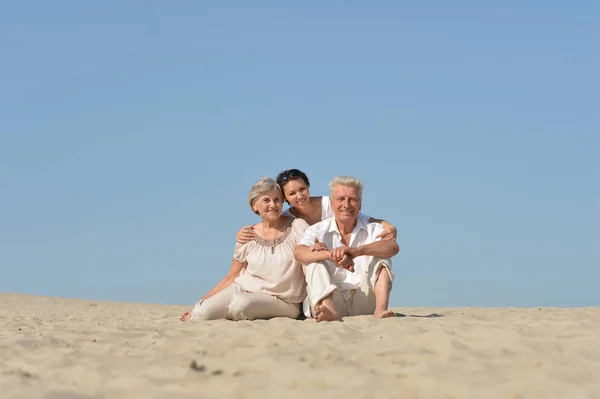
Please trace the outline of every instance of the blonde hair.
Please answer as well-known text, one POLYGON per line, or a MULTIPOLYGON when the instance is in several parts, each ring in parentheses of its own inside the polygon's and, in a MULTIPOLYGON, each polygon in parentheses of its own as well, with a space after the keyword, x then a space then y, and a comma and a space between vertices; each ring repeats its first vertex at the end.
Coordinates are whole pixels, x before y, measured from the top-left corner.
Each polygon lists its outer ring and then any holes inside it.
POLYGON ((250 190, 248 197, 248 202, 252 211, 258 215, 259 213, 255 211, 253 206, 258 199, 259 198, 267 193, 274 191, 278 192, 283 198, 283 195, 281 189, 275 180, 270 177, 266 176, 256 181, 250 190))
POLYGON ((334 192, 334 188, 339 185, 344 186, 354 187, 358 189, 359 199, 362 199, 363 185, 360 179, 350 176, 338 176, 330 181, 329 186, 330 192, 330 196, 333 197, 334 192))

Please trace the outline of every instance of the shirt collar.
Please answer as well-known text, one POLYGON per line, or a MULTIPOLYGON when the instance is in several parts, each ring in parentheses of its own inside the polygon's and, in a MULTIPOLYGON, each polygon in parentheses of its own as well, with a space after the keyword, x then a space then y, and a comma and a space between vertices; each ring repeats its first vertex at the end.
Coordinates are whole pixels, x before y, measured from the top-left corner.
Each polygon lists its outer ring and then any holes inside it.
MULTIPOLYGON (((341 235, 337 226, 337 224, 335 220, 335 216, 330 218, 329 219, 329 223, 326 230, 326 233, 331 233, 336 232, 341 235)), ((352 233, 360 231, 361 229, 366 230, 367 230, 367 224, 364 218, 360 217, 360 214, 359 214, 356 225, 352 233)))

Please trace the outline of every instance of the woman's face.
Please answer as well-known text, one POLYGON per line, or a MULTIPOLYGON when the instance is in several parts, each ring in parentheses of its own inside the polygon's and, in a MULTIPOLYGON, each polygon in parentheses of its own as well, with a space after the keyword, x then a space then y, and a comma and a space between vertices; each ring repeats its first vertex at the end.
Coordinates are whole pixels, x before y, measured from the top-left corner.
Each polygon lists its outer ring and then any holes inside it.
POLYGON ((297 208, 301 208, 305 207, 309 205, 310 197, 310 193, 308 188, 303 179, 295 179, 291 180, 284 184, 283 189, 284 194, 287 201, 293 206, 297 208))
POLYGON ((275 220, 281 217, 283 202, 282 197, 279 191, 272 191, 265 194, 258 198, 254 204, 254 210, 265 220, 275 220))

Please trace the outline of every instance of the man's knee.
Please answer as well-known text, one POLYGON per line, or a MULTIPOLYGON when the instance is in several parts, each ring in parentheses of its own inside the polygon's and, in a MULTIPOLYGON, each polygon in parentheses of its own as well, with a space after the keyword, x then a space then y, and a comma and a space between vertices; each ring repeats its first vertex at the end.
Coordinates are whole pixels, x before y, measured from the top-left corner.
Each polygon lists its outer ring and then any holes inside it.
POLYGON ((304 267, 306 276, 307 275, 312 274, 316 272, 320 272, 325 271, 329 272, 329 268, 327 263, 326 261, 322 261, 320 262, 314 262, 309 264, 304 267))
POLYGON ((311 263, 305 267, 305 279, 307 284, 310 285, 315 283, 319 284, 325 281, 330 283, 333 275, 333 271, 330 268, 326 261, 321 262, 317 262, 311 263))

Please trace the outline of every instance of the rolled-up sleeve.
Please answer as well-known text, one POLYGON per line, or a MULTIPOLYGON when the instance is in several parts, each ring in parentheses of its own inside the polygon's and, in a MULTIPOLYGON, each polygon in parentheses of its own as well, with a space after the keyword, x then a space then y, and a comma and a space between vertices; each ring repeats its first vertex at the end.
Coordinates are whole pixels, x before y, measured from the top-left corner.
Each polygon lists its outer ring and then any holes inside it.
POLYGON ((305 245, 309 247, 313 245, 315 243, 315 239, 321 241, 317 233, 317 231, 315 227, 317 225, 313 225, 313 226, 308 227, 305 231, 298 245, 305 245))

